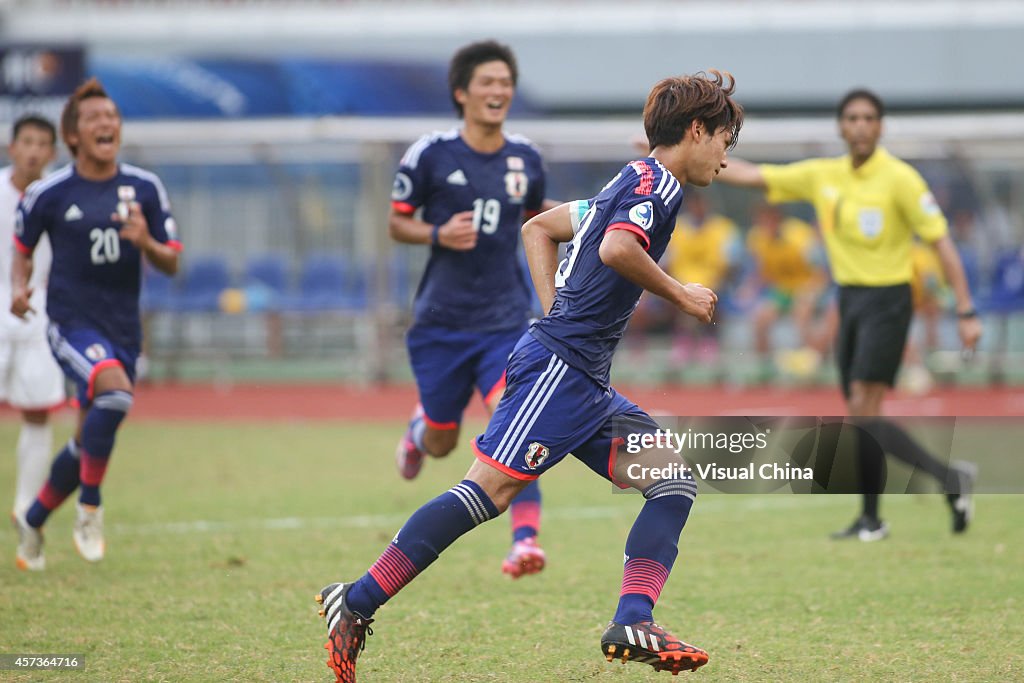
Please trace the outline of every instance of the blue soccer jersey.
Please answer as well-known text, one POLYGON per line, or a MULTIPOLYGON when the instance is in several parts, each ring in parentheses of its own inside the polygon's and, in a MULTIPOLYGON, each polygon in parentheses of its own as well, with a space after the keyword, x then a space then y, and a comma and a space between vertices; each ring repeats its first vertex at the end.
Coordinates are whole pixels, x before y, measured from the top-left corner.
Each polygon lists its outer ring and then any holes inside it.
POLYGON ((112 342, 136 350, 141 342, 139 299, 141 283, 141 253, 131 242, 120 238, 118 224, 110 219, 121 203, 138 202, 151 234, 159 242, 180 248, 166 192, 159 178, 153 173, 122 163, 113 179, 98 181, 81 178, 72 164, 29 186, 19 207, 16 226, 15 245, 22 253, 30 254, 44 232, 48 234, 53 254, 47 297, 47 313, 51 321, 66 329, 90 328, 97 330, 112 342))
POLYGON ((498 152, 487 154, 474 151, 463 141, 457 128, 447 132, 426 135, 411 146, 403 157, 395 179, 392 200, 394 210, 408 215, 422 207, 422 220, 435 225, 445 224, 457 212, 474 211, 473 222, 479 236, 473 250, 457 251, 435 245, 417 291, 414 309, 416 323, 466 330, 491 331, 524 327, 532 304, 532 290, 518 262, 517 252, 523 216, 540 210, 545 192, 545 173, 538 150, 525 138, 506 134, 504 146, 498 152))
POLYGON ((592 200, 573 202, 575 234, 556 273, 556 296, 549 314, 533 325, 529 331, 537 340, 567 363, 581 370, 603 386, 608 386, 612 356, 643 290, 605 265, 599 257, 599 246, 609 230, 624 229, 633 232, 640 238, 654 261, 660 260, 670 240, 682 198, 681 183, 654 157, 628 163, 592 200))

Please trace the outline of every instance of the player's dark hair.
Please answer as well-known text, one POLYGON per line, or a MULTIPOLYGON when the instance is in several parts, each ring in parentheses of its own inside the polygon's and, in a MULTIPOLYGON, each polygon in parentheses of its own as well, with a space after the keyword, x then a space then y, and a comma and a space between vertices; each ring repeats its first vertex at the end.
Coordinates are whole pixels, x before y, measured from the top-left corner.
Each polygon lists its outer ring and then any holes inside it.
POLYGON ((507 45, 501 44, 493 40, 488 40, 469 44, 459 49, 452 58, 449 66, 448 81, 451 100, 460 118, 464 117, 463 106, 455 99, 455 90, 467 90, 476 67, 484 63, 495 61, 502 61, 509 67, 513 86, 517 85, 518 73, 516 60, 513 52, 507 45))
POLYGON ((69 134, 76 132, 78 128, 79 106, 84 100, 93 98, 111 99, 98 79, 93 77, 80 85, 67 100, 64 106, 61 117, 61 137, 73 157, 77 155, 77 147, 69 142, 69 134))
POLYGON ((735 88, 735 80, 730 73, 711 69, 708 73, 700 72, 691 76, 674 77, 663 79, 652 88, 644 108, 643 117, 650 150, 660 146, 674 146, 684 138, 693 121, 699 121, 703 123, 709 135, 713 135, 721 128, 726 128, 731 132, 730 148, 735 146, 743 120, 743 108, 731 98, 735 88))
POLYGON ((841 119, 846 108, 850 103, 856 100, 865 100, 872 104, 875 109, 879 119, 883 118, 885 114, 885 107, 880 97, 872 91, 865 88, 858 88, 852 90, 845 94, 839 102, 836 112, 837 119, 841 119))
POLYGON ((22 129, 26 127, 34 127, 46 131, 51 136, 51 143, 56 143, 56 130, 53 123, 39 114, 27 114, 18 118, 12 126, 11 140, 14 141, 22 129))

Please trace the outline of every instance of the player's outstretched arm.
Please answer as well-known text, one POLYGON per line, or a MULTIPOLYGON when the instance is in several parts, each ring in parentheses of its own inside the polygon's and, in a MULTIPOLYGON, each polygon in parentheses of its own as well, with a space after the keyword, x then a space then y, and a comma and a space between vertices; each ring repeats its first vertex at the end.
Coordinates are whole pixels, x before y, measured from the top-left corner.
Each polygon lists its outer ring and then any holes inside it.
POLYGON ((21 319, 25 319, 27 314, 35 312, 29 302, 33 292, 32 288, 28 286, 33 268, 33 259, 31 254, 27 255, 16 249, 12 249, 11 284, 12 298, 10 304, 11 313, 21 319))
POLYGON ((953 241, 949 235, 945 235, 931 244, 938 256, 945 277, 952 287, 956 301, 956 311, 959 317, 958 332, 965 350, 974 351, 982 333, 981 323, 976 313, 963 267, 959 254, 953 241))
POLYGON ((523 225, 522 232, 523 244, 533 283, 545 313, 549 312, 555 297, 555 276, 558 265, 558 244, 572 240, 574 234, 570 203, 565 203, 550 209, 532 218, 523 225))
POLYGON ((730 156, 726 166, 721 169, 715 180, 730 185, 755 189, 766 190, 767 186, 759 165, 730 156))
POLYGON ((623 277, 646 290, 665 299, 684 312, 705 323, 709 323, 713 317, 717 297, 712 290, 697 284, 681 284, 662 270, 646 251, 634 233, 624 230, 614 230, 605 234, 599 249, 599 255, 602 262, 623 277))

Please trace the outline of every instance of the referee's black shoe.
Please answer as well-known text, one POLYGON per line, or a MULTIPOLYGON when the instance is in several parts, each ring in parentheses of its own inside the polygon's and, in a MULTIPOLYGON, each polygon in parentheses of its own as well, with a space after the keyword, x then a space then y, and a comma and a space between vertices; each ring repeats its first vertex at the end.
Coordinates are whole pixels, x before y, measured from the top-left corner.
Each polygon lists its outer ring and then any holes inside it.
POLYGON ((870 542, 882 540, 888 537, 889 533, 888 525, 884 521, 866 516, 862 516, 854 521, 852 525, 845 529, 831 534, 831 538, 835 540, 857 539, 863 542, 870 542))
POLYGON ((977 476, 977 466, 973 463, 962 461, 951 462, 950 471, 951 477, 955 477, 953 492, 946 495, 951 508, 953 533, 963 533, 969 525, 973 517, 974 509, 973 493, 977 476))

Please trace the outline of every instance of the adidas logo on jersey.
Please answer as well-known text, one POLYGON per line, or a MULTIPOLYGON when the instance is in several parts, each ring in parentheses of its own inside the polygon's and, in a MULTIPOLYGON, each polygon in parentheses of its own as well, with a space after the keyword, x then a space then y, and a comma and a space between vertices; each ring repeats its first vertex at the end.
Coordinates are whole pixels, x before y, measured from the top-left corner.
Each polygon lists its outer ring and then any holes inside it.
POLYGON ((64 215, 65 221, 75 221, 83 219, 83 213, 76 204, 72 204, 67 210, 64 215))
POLYGON ((467 179, 464 173, 461 169, 458 169, 448 175, 446 179, 449 184, 458 185, 467 185, 468 183, 467 179))

